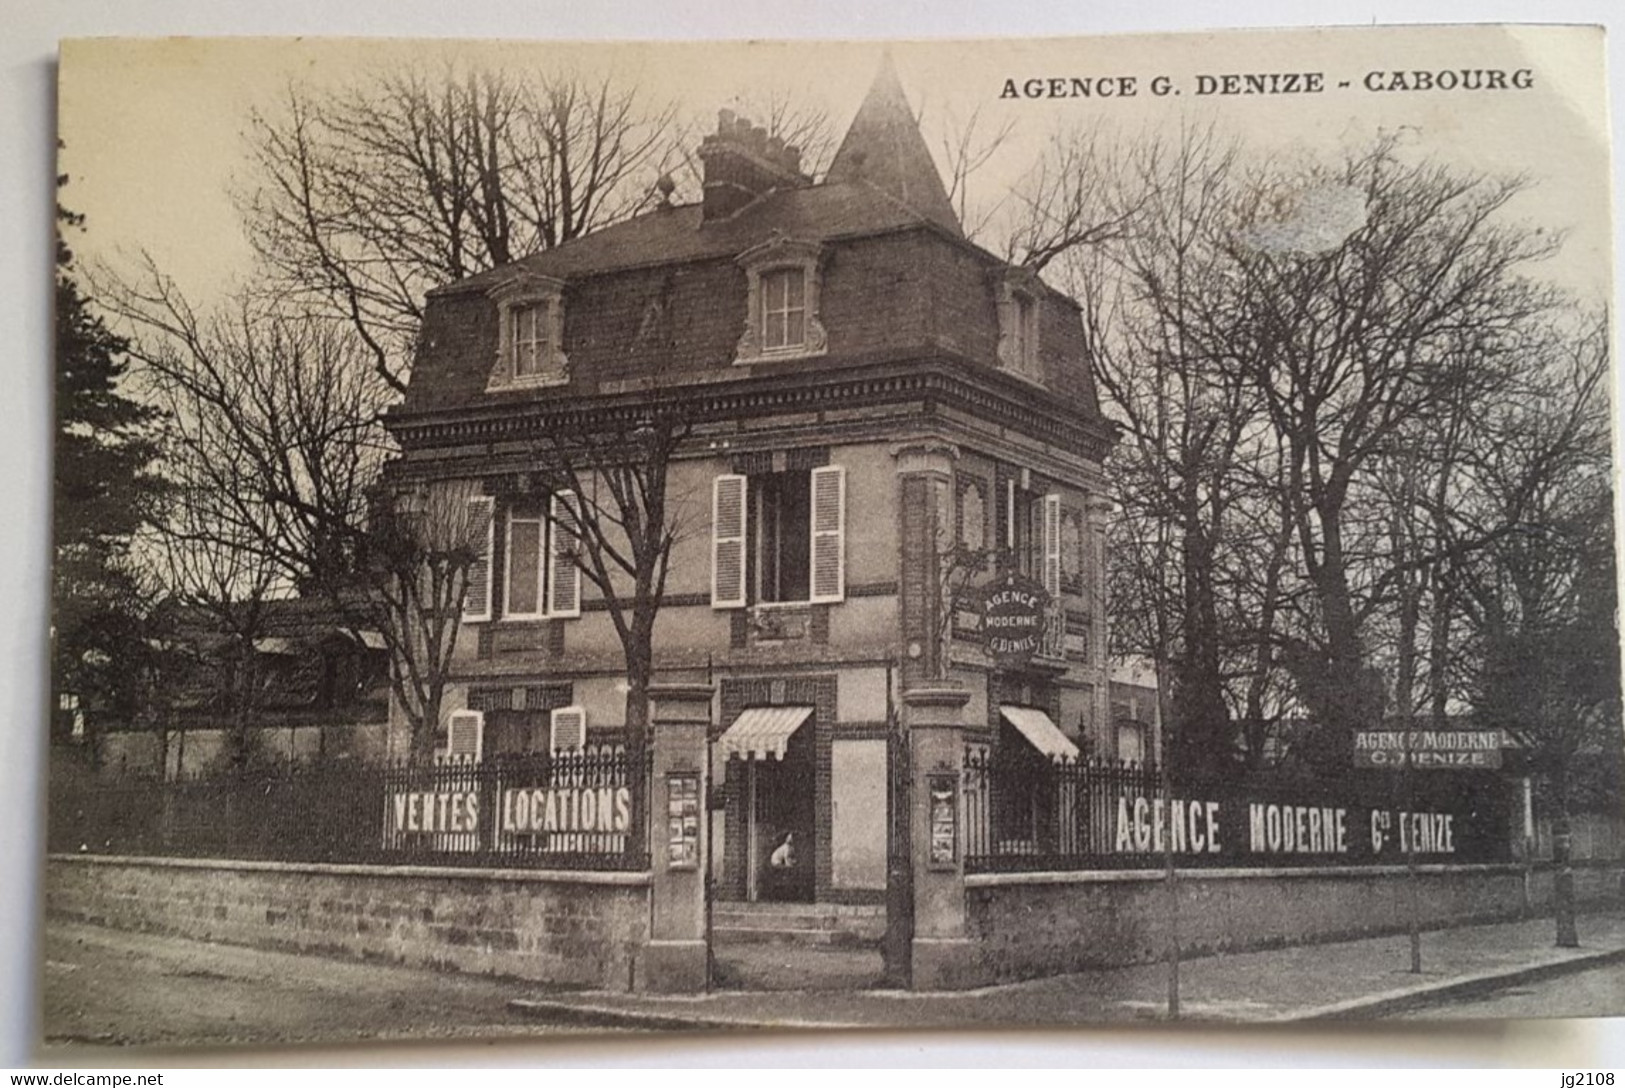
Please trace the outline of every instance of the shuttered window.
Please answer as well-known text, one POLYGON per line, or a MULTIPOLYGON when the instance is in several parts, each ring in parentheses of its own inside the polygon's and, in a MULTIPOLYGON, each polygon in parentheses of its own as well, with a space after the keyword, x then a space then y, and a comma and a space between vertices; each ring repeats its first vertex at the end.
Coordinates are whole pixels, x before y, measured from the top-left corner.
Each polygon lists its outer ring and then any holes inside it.
POLYGON ((749 477, 733 474, 719 475, 713 482, 712 603, 715 608, 735 608, 753 604, 792 603, 835 603, 845 599, 845 471, 840 465, 807 470, 765 473, 749 477))
POLYGON ((811 564, 812 576, 811 599, 814 603, 829 603, 843 601, 845 592, 844 545, 845 521, 845 482, 844 467, 828 466, 812 470, 811 564))
POLYGON ((555 754, 566 752, 579 752, 585 747, 586 735, 586 716, 584 707, 577 705, 552 709, 550 719, 550 751, 555 754))
POLYGON ((505 547, 506 565, 504 615, 510 618, 540 618, 544 613, 544 594, 545 574, 543 545, 546 538, 546 520, 535 506, 514 506, 508 512, 505 547))
POLYGON ((741 475, 724 474, 715 478, 713 485, 712 523, 712 607, 717 608, 737 608, 746 605, 746 514, 747 478, 741 475))
POLYGON ((572 493, 565 492, 553 496, 550 545, 551 573, 548 596, 548 613, 555 617, 576 617, 580 615, 581 577, 576 555, 578 544, 576 499, 572 493))
POLYGON ((443 761, 452 762, 479 762, 483 754, 483 715, 481 711, 463 710, 453 712, 449 715, 446 747, 440 754, 443 761))
POLYGON ((469 528, 476 555, 467 569, 463 613, 466 621, 483 621, 492 619, 492 554, 494 539, 494 499, 484 496, 469 498, 468 507, 469 528))

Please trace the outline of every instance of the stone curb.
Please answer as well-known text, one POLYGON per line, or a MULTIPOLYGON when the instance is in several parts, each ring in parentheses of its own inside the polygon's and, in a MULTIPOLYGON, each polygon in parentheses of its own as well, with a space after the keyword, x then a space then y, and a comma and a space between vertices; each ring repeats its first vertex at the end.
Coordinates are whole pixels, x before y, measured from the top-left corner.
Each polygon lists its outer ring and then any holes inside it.
POLYGON ((563 1000, 519 998, 508 1001, 508 1009, 518 1015, 548 1023, 572 1026, 654 1031, 722 1031, 804 1029, 827 1030, 861 1030, 885 1025, 799 1020, 730 1018, 628 1009, 563 1000))
POLYGON ((1268 1021, 1282 1023, 1320 1021, 1334 1019, 1366 1020, 1387 1016, 1444 998, 1459 998, 1490 992, 1507 986, 1557 977, 1625 960, 1625 948, 1612 948, 1530 965, 1496 970, 1428 983, 1283 1014, 1268 1021))

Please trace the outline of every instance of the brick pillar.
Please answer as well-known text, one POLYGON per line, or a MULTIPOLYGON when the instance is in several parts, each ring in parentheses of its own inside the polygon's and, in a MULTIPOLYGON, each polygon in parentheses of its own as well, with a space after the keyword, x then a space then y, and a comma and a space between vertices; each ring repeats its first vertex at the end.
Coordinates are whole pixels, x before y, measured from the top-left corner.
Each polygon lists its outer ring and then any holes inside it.
POLYGON ((958 455, 956 446, 935 440, 918 440, 893 449, 898 477, 900 556, 899 599, 900 642, 905 651, 901 672, 905 685, 931 684, 946 672, 941 624, 945 590, 941 559, 954 545, 953 465, 958 455))
POLYGON ((704 876, 708 865, 707 848, 708 734, 711 722, 713 687, 699 684, 655 684, 650 687, 652 738, 652 766, 650 812, 651 905, 650 937, 644 954, 641 989, 664 993, 704 992, 708 985, 708 957, 704 876), (684 818, 672 811, 674 798, 679 809, 685 804, 684 787, 695 785, 693 796, 697 828, 692 859, 672 842, 671 820, 684 818))
POLYGON ((914 914, 910 959, 912 989, 925 990, 960 988, 977 983, 975 949, 967 932, 964 876, 965 816, 962 789, 964 711, 971 695, 959 685, 942 684, 903 691, 903 710, 911 748, 911 835, 914 914), (952 790, 951 807, 955 836, 951 856, 942 857, 933 841, 933 809, 942 799, 932 797, 946 786, 952 790))

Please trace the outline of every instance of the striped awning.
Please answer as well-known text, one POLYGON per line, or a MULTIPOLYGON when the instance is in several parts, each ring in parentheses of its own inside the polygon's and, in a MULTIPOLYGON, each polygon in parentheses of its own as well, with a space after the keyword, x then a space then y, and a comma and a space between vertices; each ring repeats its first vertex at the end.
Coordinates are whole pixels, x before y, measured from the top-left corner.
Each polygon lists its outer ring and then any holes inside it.
POLYGON ((747 759, 783 759, 790 737, 812 715, 813 707, 758 707, 744 710, 718 740, 727 758, 740 757, 747 759))
POLYGON ((1046 712, 1034 708, 1001 705, 1000 710, 1002 717, 1013 726, 1043 755, 1054 760, 1079 758, 1080 752, 1076 745, 1062 733, 1046 712))

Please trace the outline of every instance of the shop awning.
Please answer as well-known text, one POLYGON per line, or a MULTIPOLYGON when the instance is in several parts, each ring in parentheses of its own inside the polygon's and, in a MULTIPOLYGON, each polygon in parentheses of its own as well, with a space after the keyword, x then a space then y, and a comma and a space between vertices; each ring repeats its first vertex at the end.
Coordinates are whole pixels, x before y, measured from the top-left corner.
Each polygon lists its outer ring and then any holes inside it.
POLYGON ((748 759, 783 759, 790 737, 812 715, 813 707, 771 707, 751 708, 743 711, 718 740, 727 758, 737 756, 748 759))
POLYGON ((1080 752, 1076 745, 1062 733, 1046 712, 1033 708, 1001 705, 1000 710, 1002 717, 1018 730, 1042 755, 1055 760, 1064 759, 1073 760, 1079 758, 1080 752))

